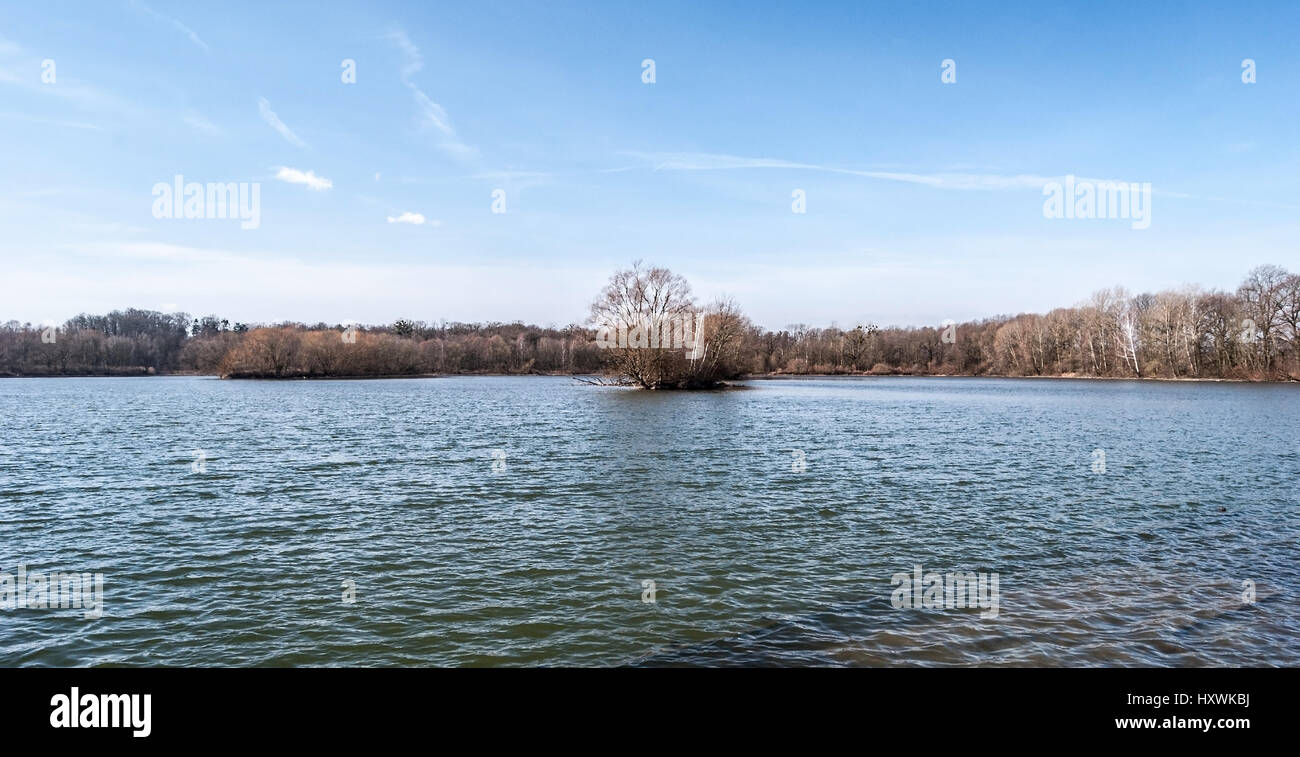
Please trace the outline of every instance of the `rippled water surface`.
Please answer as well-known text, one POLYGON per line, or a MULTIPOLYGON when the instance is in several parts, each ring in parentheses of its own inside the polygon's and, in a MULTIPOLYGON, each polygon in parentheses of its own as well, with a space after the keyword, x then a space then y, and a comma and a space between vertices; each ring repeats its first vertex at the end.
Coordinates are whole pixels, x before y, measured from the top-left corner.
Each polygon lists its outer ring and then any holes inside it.
POLYGON ((241 382, 199 378, 0 380, 0 570, 103 572, 105 616, 89 621, 73 608, 0 610, 0 665, 79 665, 1300 665, 1299 561, 1300 387, 1287 385, 927 378, 754 381, 731 391, 681 394, 592 387, 562 377, 472 378, 379 381, 241 382), (891 575, 925 570, 987 572, 999 576, 999 614, 983 619, 977 609, 894 609, 891 575), (1255 582, 1256 603, 1242 602, 1245 580, 1255 582), (344 581, 355 581, 355 603, 343 602, 344 581), (655 602, 642 601, 646 580, 655 581, 655 602), (1097 448, 1105 453, 1106 472, 1093 472, 1097 448))

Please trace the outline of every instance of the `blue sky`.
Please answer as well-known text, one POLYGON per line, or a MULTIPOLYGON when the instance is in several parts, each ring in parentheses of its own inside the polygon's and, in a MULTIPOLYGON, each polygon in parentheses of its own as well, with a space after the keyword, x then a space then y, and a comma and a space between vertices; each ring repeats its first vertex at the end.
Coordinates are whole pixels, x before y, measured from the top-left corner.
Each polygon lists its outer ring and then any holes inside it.
POLYGON ((257 321, 523 320, 556 326, 585 319, 588 304, 613 270, 640 258, 686 274, 702 299, 731 295, 758 324, 927 324, 1074 304, 1105 285, 1148 291, 1188 283, 1230 288, 1261 262, 1300 271, 1300 200, 1293 185, 1300 154, 1295 135, 1300 106, 1300 7, 1293 3, 997 3, 673 3, 189 3, 185 2, 9 3, 0 30, 0 320, 58 321, 80 312, 134 306, 257 321), (1068 174, 1152 185, 1151 227, 1140 231, 1120 219, 1044 219, 1042 186, 1068 174), (243 230, 238 220, 154 218, 152 187, 179 174, 194 182, 260 182, 260 226, 243 230), (956 61, 956 82, 940 82, 942 60, 956 61), (356 61, 356 83, 341 82, 343 59, 356 61), (1240 80, 1245 58, 1256 61, 1256 84, 1240 80), (791 212, 796 189, 806 193, 806 214, 791 212), (655 83, 641 81, 646 58, 654 59, 655 83), (504 191, 506 213, 491 212, 497 189, 504 191), (54 82, 41 80, 46 59, 54 61, 54 82))

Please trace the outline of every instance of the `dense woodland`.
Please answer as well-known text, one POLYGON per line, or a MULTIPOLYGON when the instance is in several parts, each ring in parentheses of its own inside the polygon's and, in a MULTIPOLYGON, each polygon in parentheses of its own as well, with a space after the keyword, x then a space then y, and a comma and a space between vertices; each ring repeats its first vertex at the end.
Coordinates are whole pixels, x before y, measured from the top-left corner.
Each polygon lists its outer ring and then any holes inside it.
MULTIPOLYGON (((994 317, 949 327, 880 327, 869 324, 852 328, 792 326, 776 331, 763 330, 740 317, 740 336, 730 349, 742 373, 836 373, 1185 378, 1224 378, 1258 380, 1300 380, 1300 276, 1271 265, 1254 269, 1234 292, 1190 288, 1133 295, 1120 288, 1101 291, 1084 303, 1046 313, 994 317)), ((102 315, 79 315, 56 329, 10 321, 0 327, 0 376, 138 375, 192 373, 240 377, 341 377, 495 373, 599 374, 610 369, 611 351, 598 348, 594 324, 542 328, 518 323, 465 324, 406 321, 347 330, 341 325, 291 323, 249 326, 220 319, 130 309, 102 315)))

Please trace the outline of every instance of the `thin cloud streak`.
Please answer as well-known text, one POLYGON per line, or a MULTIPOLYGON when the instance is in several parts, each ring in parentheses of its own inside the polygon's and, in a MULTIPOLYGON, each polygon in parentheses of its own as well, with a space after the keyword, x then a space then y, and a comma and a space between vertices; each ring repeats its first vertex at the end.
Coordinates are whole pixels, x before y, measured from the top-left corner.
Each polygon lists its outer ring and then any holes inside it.
MULTIPOLYGON (((652 171, 707 171, 753 169, 778 169, 811 171, 914 184, 938 189, 974 191, 1042 190, 1046 184, 1065 181, 1067 176, 1063 174, 1054 176, 1031 174, 1001 175, 997 174, 952 172, 927 174, 914 172, 855 169, 775 159, 704 153, 653 153, 625 151, 620 154, 642 160, 642 167, 653 166, 652 171)), ((1242 198, 1212 197, 1152 188, 1152 194, 1160 197, 1289 209, 1300 209, 1298 205, 1242 198)), ((1126 179, 1107 179, 1075 175, 1075 183, 1144 183, 1126 179)))
MULTIPOLYGON (((778 169, 812 171, 914 184, 940 189, 990 191, 1025 189, 1041 190, 1047 183, 1064 181, 1065 175, 1053 176, 1026 174, 1006 175, 967 173, 924 173, 854 169, 776 159, 701 153, 649 153, 628 151, 623 154, 640 159, 653 167, 653 171, 704 171, 754 169, 778 169)), ((1076 177, 1076 181, 1106 182, 1119 180, 1076 177)))
POLYGON ((279 133, 288 141, 296 146, 305 148, 308 145, 292 131, 278 116, 271 108, 270 102, 263 97, 259 99, 259 112, 263 120, 267 123, 279 133))
POLYGON ((147 14, 172 26, 190 39, 195 45, 199 47, 205 52, 209 52, 209 46, 190 28, 178 20, 164 15, 155 11, 137 0, 131 0, 131 6, 147 14))
POLYGON ((191 111, 186 113, 183 117, 183 121, 197 131, 208 136, 218 136, 223 133, 221 128, 214 124, 198 112, 191 111))
POLYGON ((23 121, 39 124, 86 130, 102 131, 103 127, 90 123, 67 121, 34 117, 26 114, 10 113, 0 113, 0 118, 4 118, 23 121))
POLYGON ((400 71, 401 82, 410 90, 417 105, 420 117, 418 122, 422 127, 435 129, 443 138, 439 145, 440 149, 459 160, 469 160, 477 156, 477 149, 462 142, 456 132, 445 109, 426 94, 411 78, 425 67, 420 49, 409 38, 403 30, 396 29, 389 32, 388 38, 402 53, 403 61, 400 71))

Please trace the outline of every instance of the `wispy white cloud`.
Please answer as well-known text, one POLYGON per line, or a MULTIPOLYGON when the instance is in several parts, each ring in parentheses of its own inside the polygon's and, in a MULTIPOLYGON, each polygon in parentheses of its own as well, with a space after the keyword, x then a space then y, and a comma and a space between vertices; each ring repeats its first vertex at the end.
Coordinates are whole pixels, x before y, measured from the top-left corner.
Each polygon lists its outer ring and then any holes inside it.
POLYGON ((654 166, 654 171, 665 170, 681 171, 746 169, 753 168, 776 168, 822 170, 820 166, 777 159, 759 158, 703 153, 650 153, 631 151, 624 151, 625 155, 642 160, 654 166))
POLYGON ((387 216, 387 222, 390 224, 398 223, 416 225, 428 225, 436 227, 441 225, 441 221, 434 219, 427 220, 423 214, 410 212, 404 212, 397 216, 387 216))
POLYGON ((150 230, 144 227, 118 221, 107 221, 99 222, 87 220, 74 223, 76 227, 98 237, 117 235, 136 235, 148 233, 150 230))
POLYGON ((305 172, 297 169, 282 166, 278 170, 275 178, 288 183, 302 184, 313 190, 320 191, 332 188, 334 183, 329 179, 315 175, 313 171, 309 170, 305 172))
MULTIPOLYGON (((138 112, 137 108, 128 104, 113 94, 84 84, 59 72, 56 84, 46 84, 41 79, 42 70, 20 60, 7 61, 0 69, 0 83, 17 86, 30 92, 61 99, 83 110, 112 110, 125 113, 138 112)), ((15 46, 14 50, 22 50, 15 46)))
POLYGON ((422 55, 418 47, 414 45, 404 31, 399 29, 390 30, 388 37, 399 49, 403 55, 403 64, 400 70, 401 79, 405 83, 409 83, 409 78, 423 69, 423 60, 422 55))
MULTIPOLYGON (((767 158, 759 158, 707 153, 654 153, 623 151, 624 155, 640 160, 654 171, 708 171, 754 169, 774 169, 819 172, 920 185, 937 189, 973 191, 1041 190, 1049 183, 1066 181, 1066 175, 1002 174, 955 172, 942 172, 930 173, 860 169, 767 158)), ((1114 179, 1074 176, 1075 181, 1098 183, 1109 182, 1128 183, 1141 180, 1137 178, 1114 179)), ((1169 197, 1187 198, 1191 196, 1175 192, 1156 190, 1153 194, 1169 197)))
POLYGON ((41 189, 24 190, 12 193, 13 196, 31 198, 57 196, 63 193, 63 189, 56 187, 46 187, 41 189))
POLYGON ((424 63, 420 50, 409 38, 403 30, 398 29, 390 32, 387 36, 402 53, 403 61, 400 71, 401 82, 410 90, 417 105, 418 113, 417 123, 423 128, 431 128, 441 135, 439 146, 443 151, 460 160, 473 159, 477 154, 477 149, 462 142, 456 132, 445 109, 431 98, 418 86, 410 78, 423 69, 424 63))
POLYGON ((768 158, 760 158, 704 153, 660 153, 624 152, 629 156, 643 160, 657 171, 704 171, 750 169, 779 169, 823 172, 916 184, 944 189, 978 190, 1041 189, 1045 183, 1064 178, 1024 174, 1007 175, 960 173, 922 173, 857 169, 768 158))
POLYGON ((508 182, 552 177, 558 174, 550 172, 509 170, 497 170, 495 171, 485 171, 463 177, 469 179, 490 180, 508 182))
POLYGON ((138 0, 131 0, 130 5, 134 8, 158 20, 165 22, 186 36, 196 45, 206 52, 209 50, 208 45, 190 28, 178 20, 164 15, 153 10, 138 0))
POLYGON ((79 122, 41 118, 19 113, 0 113, 0 118, 19 120, 45 125, 88 130, 101 131, 102 127, 92 123, 79 122))
POLYGON ((423 91, 411 85, 411 87, 416 101, 420 109, 423 124, 433 127, 448 137, 455 137, 455 130, 451 127, 447 113, 443 107, 429 98, 423 91))
POLYGON ((271 108, 270 102, 262 96, 259 100, 259 112, 263 120, 267 123, 279 133, 288 141, 298 147, 307 147, 306 143, 293 132, 277 115, 271 108))
POLYGON ((183 117, 183 121, 190 126, 196 131, 209 136, 218 136, 222 134, 222 129, 210 121, 201 114, 196 111, 187 111, 183 117))

